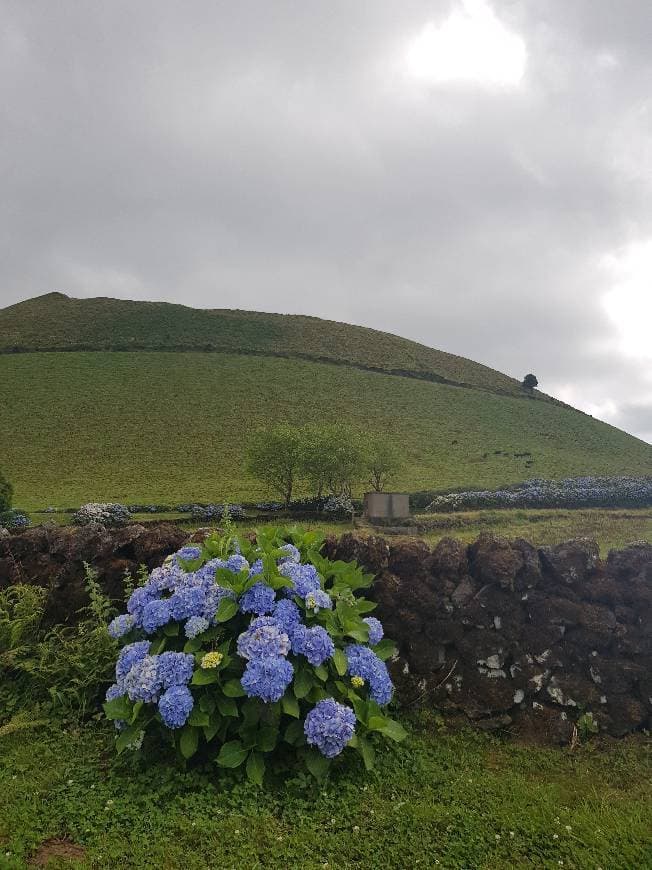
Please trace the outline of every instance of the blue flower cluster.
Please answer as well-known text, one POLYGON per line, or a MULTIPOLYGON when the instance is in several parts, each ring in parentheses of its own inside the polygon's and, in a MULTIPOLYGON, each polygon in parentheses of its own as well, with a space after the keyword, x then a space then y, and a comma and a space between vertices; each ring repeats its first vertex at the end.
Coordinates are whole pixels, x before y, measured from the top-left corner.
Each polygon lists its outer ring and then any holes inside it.
POLYGON ((294 669, 291 663, 282 656, 267 656, 249 661, 241 680, 241 685, 249 697, 257 697, 267 703, 279 701, 283 696, 293 677, 294 669))
POLYGON ((355 730, 356 718, 354 711, 345 705, 339 703, 332 698, 328 698, 321 701, 307 714, 304 725, 304 732, 308 744, 316 746, 322 755, 328 758, 332 758, 340 754, 354 735, 355 730))
POLYGON ((367 647, 358 644, 346 646, 345 651, 348 664, 348 673, 353 677, 359 677, 369 684, 370 697, 380 705, 385 705, 391 700, 393 693, 393 685, 385 664, 372 650, 367 647))
MULTIPOLYGON (((159 655, 149 655, 150 644, 148 640, 127 645, 120 652, 116 666, 116 683, 108 688, 105 699, 109 701, 126 695, 131 701, 142 701, 148 703, 158 703, 159 712, 164 723, 170 728, 178 728, 184 725, 193 707, 193 698, 187 686, 192 677, 194 668, 194 656, 180 652, 164 652, 159 655)), ((124 723, 118 720, 117 727, 124 727, 124 723)))
POLYGON ((435 497, 427 507, 426 511, 451 511, 490 508, 535 508, 556 507, 563 508, 586 507, 605 507, 652 506, 652 476, 640 477, 597 477, 587 476, 556 481, 534 479, 500 490, 484 490, 449 493, 435 497))
POLYGON ((314 592, 320 589, 320 583, 317 569, 311 564, 301 564, 289 559, 282 562, 279 566, 279 573, 293 582, 293 588, 285 587, 284 594, 289 597, 298 596, 304 600, 309 593, 314 592))
POLYGON ((270 613, 273 610, 275 602, 275 590, 263 582, 258 582, 251 587, 240 599, 240 610, 244 613, 254 613, 260 616, 270 613))
POLYGON ((290 650, 290 640, 288 634, 284 632, 276 621, 270 617, 261 617, 252 621, 247 631, 240 634, 237 643, 237 652, 243 658, 250 661, 256 659, 272 656, 286 656, 290 650))
POLYGON ((315 626, 308 628, 303 625, 298 625, 294 630, 291 637, 293 653, 304 655, 312 666, 319 666, 332 656, 335 650, 334 643, 327 631, 322 626, 315 626))
POLYGON ((380 621, 374 617, 367 617, 362 620, 369 626, 369 643, 373 646, 377 645, 382 639, 384 635, 383 627, 380 621))

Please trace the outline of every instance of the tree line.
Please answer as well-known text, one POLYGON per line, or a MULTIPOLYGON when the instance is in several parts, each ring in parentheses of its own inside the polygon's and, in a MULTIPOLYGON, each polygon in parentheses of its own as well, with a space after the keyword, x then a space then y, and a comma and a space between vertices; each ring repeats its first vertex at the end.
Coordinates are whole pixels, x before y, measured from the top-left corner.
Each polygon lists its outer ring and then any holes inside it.
POLYGON ((247 450, 246 465, 247 471, 283 498, 286 507, 290 502, 298 483, 304 483, 320 498, 326 495, 351 496, 354 485, 363 484, 381 492, 402 464, 400 450, 385 437, 362 432, 343 424, 310 424, 299 427, 281 423, 254 433, 247 450))

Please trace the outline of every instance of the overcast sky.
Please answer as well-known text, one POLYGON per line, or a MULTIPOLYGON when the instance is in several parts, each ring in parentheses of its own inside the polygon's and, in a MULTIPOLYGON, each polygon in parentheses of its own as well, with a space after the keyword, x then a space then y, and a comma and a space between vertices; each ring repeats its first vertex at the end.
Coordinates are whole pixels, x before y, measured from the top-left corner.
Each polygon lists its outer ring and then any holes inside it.
POLYGON ((168 300, 200 307, 229 307, 314 315, 384 329, 485 363, 517 377, 534 371, 542 389, 652 442, 652 9, 648 0, 430 0, 221 1, 215 0, 0 0, 0 306, 56 289, 72 295, 168 300))

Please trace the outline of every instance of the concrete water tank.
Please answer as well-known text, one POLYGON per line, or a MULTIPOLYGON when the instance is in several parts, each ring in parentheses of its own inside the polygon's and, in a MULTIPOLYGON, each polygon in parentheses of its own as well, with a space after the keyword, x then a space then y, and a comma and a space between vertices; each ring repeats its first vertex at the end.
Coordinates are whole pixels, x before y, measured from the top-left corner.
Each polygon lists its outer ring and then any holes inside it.
POLYGON ((394 493, 378 492, 377 491, 365 493, 365 515, 370 519, 404 519, 410 516, 409 497, 408 493, 394 493))

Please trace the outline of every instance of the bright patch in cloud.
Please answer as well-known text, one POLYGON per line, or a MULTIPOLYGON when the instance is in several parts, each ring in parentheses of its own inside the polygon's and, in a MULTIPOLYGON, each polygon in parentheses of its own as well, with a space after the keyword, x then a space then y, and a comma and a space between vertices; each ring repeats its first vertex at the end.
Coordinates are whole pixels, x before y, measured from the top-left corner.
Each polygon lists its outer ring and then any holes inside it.
POLYGON ((613 289, 604 296, 603 303, 607 312, 620 333, 622 349, 627 355, 652 358, 652 241, 632 243, 619 253, 605 258, 602 265, 612 274, 613 289))
POLYGON ((463 81, 502 86, 516 86, 521 80, 525 71, 526 57, 526 47, 522 38, 508 30, 497 18, 486 0, 462 0, 461 5, 442 23, 429 22, 408 48, 407 61, 410 72, 417 78, 432 83, 463 81))

